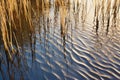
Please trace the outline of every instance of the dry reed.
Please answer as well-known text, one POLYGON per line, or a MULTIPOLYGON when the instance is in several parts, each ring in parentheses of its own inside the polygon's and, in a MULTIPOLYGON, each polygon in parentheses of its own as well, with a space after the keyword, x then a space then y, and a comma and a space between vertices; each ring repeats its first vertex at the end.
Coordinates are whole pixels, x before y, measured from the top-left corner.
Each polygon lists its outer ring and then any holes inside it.
MULTIPOLYGON (((6 58, 8 62, 13 62, 14 55, 17 54, 19 57, 20 53, 20 50, 19 50, 22 44, 20 44, 20 40, 22 42, 24 42, 24 39, 22 39, 26 36, 28 36, 25 38, 30 38, 31 42, 31 49, 35 44, 35 40, 36 39, 32 40, 33 37, 32 33, 34 33, 34 25, 32 20, 34 15, 35 17, 35 18, 40 16, 40 14, 44 14, 44 12, 47 8, 49 13, 50 1, 48 0, 0 0, 0 35, 3 43, 5 52, 6 58)), ((105 28, 106 32, 107 35, 111 27, 117 28, 117 26, 118 24, 120 28, 120 0, 93 0, 94 10, 94 19, 96 31, 97 35, 99 32, 100 27, 105 28), (101 27, 101 23, 103 24, 101 27)), ((66 32, 67 34, 68 26, 67 21, 69 9, 68 7, 70 7, 69 5, 73 4, 72 8, 75 9, 72 11, 78 15, 81 10, 81 19, 83 23, 86 21, 87 13, 87 9, 88 0, 83 0, 85 1, 79 0, 72 0, 76 2, 73 2, 72 4, 71 0, 53 0, 55 1, 53 5, 59 9, 60 11, 60 21, 61 27, 60 25, 61 31, 61 37, 63 38, 64 42, 63 41, 63 46, 65 46, 66 32)), ((45 26, 44 25, 44 29, 50 28, 45 26)), ((31 50, 34 52, 35 50, 36 49, 31 50)), ((18 65, 20 62, 19 61, 18 59, 18 65)), ((31 55, 34 57, 34 54, 31 55)), ((77 23, 77 18, 76 20, 77 23)), ((74 17, 76 18, 78 17, 74 17)), ((103 29, 102 30, 103 32, 103 29)))
MULTIPOLYGON (((34 13, 35 15, 35 11, 36 9, 39 14, 42 12, 44 13, 44 9, 49 8, 50 6, 50 1, 48 0, 35 0, 37 1, 31 0, 0 0, 0 29, 2 34, 2 38, 4 45, 4 49, 5 47, 6 54, 11 61, 12 61, 12 57, 13 53, 16 53, 16 50, 19 46, 17 38, 17 35, 18 33, 21 34, 25 26, 23 26, 23 21, 25 21, 28 26, 26 26, 30 31, 30 32, 34 31, 33 23, 32 22, 32 17, 34 13), (35 2, 35 7, 34 9, 33 2, 35 2), (12 44, 15 42, 17 44, 12 44), (16 48, 13 46, 17 46, 16 48)), ((95 13, 94 14, 95 18, 96 32, 98 32, 100 25, 101 22, 100 17, 102 17, 102 22, 103 24, 107 24, 106 31, 109 32, 109 28, 112 24, 115 28, 116 27, 119 14, 118 12, 120 12, 120 0, 111 0, 113 1, 107 0, 103 0, 97 1, 99 0, 93 0, 94 5, 94 9, 95 13), (113 24, 110 23, 112 22, 113 24), (106 21, 108 22, 105 22, 106 21)), ((67 8, 66 10, 67 5, 71 3, 72 4, 70 0, 55 0, 54 5, 60 7, 58 6, 62 6, 61 9, 60 14, 62 34, 64 34, 66 29, 65 28, 66 25, 64 24, 66 23, 65 20, 67 13, 67 8)), ((82 14, 82 18, 84 22, 87 15, 85 10, 87 6, 87 0, 84 3, 83 1, 84 6, 83 4, 82 14)), ((78 5, 79 5, 78 2, 80 1, 76 0, 77 4, 78 5)), ((82 3, 82 1, 80 2, 82 3)))

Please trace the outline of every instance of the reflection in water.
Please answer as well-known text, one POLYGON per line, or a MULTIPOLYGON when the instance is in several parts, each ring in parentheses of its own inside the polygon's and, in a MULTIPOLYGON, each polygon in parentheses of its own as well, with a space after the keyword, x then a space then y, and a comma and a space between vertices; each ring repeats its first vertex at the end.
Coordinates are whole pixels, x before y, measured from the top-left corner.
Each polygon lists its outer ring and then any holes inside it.
MULTIPOLYGON (((116 20, 120 18, 118 18, 114 15, 118 15, 117 14, 115 9, 114 14, 108 10, 105 13, 104 10, 105 6, 101 6, 103 7, 99 9, 99 4, 95 5, 98 9, 96 9, 95 7, 95 15, 92 14, 94 10, 94 9, 92 9, 88 10, 87 5, 89 5, 86 0, 82 3, 80 3, 79 0, 75 0, 74 5, 67 5, 63 4, 62 0, 59 3, 59 0, 56 0, 56 5, 47 6, 46 7, 47 2, 41 5, 43 7, 39 11, 38 7, 40 7, 39 3, 36 0, 37 5, 38 6, 34 9, 38 11, 33 13, 33 25, 35 26, 35 30, 36 31, 32 32, 26 27, 22 27, 25 29, 21 32, 22 33, 16 32, 15 39, 14 43, 16 48, 16 44, 18 49, 19 50, 15 50, 16 54, 13 54, 13 62, 11 62, 7 61, 4 48, 3 46, 3 42, 0 42, 0 67, 0 79, 7 80, 20 80, 24 79, 27 80, 65 80, 63 79, 70 80, 76 80, 74 79, 82 80, 86 79, 95 80, 119 80, 120 78, 120 58, 119 60, 120 54, 120 43, 119 39, 120 39, 119 21, 116 20), (91 18, 92 19, 95 19, 93 24, 91 18), (40 11, 43 14, 38 15, 40 11), (90 15, 90 19, 88 13, 93 15, 90 15), (112 19, 110 16, 111 14, 113 17, 112 19), (93 25, 95 26, 95 29, 93 29, 93 25), (97 12, 97 10, 98 10, 102 12, 97 12), (37 15, 37 17, 34 17, 34 15, 37 15), (107 26, 106 28, 104 27, 103 29, 103 26, 107 26), (62 4, 61 6, 55 6, 59 5, 62 4), (103 14, 102 17, 99 15, 103 14), (106 36, 106 32, 107 30, 107 34, 106 36), (80 4, 78 4, 79 1, 80 4), (113 22, 114 24, 111 23, 113 22)), ((27 26, 27 25, 23 20, 23 26, 27 26)), ((45 0, 41 0, 42 1, 41 3, 45 2, 43 1, 45 0)), ((69 0, 68 1, 70 4, 69 0)))

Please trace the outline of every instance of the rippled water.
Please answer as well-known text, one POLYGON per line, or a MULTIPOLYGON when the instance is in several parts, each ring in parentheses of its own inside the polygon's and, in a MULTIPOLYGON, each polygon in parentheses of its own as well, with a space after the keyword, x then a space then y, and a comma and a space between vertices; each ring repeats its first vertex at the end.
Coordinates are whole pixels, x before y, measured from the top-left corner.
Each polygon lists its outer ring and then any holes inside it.
MULTIPOLYGON (((27 41, 30 42, 26 38, 26 43, 24 44, 24 48, 25 54, 24 52, 25 57, 19 59, 25 59, 20 63, 24 65, 20 66, 17 66, 17 68, 11 67, 11 72, 9 72, 14 74, 16 80, 21 79, 25 76, 25 80, 119 80, 120 78, 120 40, 120 32, 119 27, 111 30, 107 36, 105 32, 104 33, 104 29, 99 30, 99 35, 96 34, 94 27, 93 21, 93 17, 92 13, 93 13, 92 9, 88 10, 89 14, 81 17, 81 12, 78 8, 74 11, 72 7, 68 8, 64 6, 62 6, 58 9, 55 9, 54 5, 52 7, 44 12, 44 15, 42 15, 38 18, 33 20, 34 24, 36 25, 35 34, 31 39, 31 44, 27 43, 27 41), (26 63, 27 65, 23 64, 26 63), (14 72, 12 72, 13 69, 14 72)), ((6 68, 8 68, 3 65, 2 64, 3 72, 7 73, 6 68)), ((2 76, 0 76, 0 79, 2 79, 2 76)), ((6 77, 5 73, 3 76, 6 77)), ((2 54, 2 50, 1 48, 1 52, 2 54)), ((9 78, 4 78, 7 79, 9 78)))

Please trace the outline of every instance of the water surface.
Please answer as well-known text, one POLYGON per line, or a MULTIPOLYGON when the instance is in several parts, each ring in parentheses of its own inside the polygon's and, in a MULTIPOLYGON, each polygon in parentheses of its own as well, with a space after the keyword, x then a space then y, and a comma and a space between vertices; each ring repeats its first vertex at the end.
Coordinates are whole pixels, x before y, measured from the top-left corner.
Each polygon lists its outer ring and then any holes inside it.
MULTIPOLYGON (((72 4, 68 7, 64 6, 61 6, 58 8, 53 5, 49 8, 46 8, 44 12, 39 17, 35 18, 33 18, 33 22, 35 26, 35 33, 29 34, 27 34, 27 29, 23 32, 23 36, 24 42, 20 42, 23 47, 19 49, 21 53, 20 55, 14 55, 17 56, 14 60, 14 63, 18 63, 16 64, 9 64, 9 69, 6 64, 5 57, 4 57, 0 58, 2 59, 3 58, 2 62, 1 67, 0 79, 8 80, 13 79, 17 80, 21 79, 30 80, 87 80, 119 80, 120 78, 120 58, 119 60, 120 54, 120 28, 119 23, 116 28, 110 28, 109 32, 106 36, 106 29, 102 27, 99 28, 98 32, 99 34, 96 33, 95 26, 93 21, 94 17, 94 13, 92 8, 87 8, 87 10, 86 11, 82 5, 83 9, 80 9, 81 6, 76 6, 75 8, 72 4)), ((0 51, 0 53, 4 56, 4 52, 3 47, 1 42, 0 51)), ((91 6, 90 4, 87 6, 91 6)))

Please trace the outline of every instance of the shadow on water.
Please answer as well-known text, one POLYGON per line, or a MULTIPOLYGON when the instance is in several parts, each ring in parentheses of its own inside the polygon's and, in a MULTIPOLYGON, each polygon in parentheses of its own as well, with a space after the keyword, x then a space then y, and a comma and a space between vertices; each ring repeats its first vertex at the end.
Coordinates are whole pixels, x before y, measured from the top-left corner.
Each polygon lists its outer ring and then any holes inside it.
MULTIPOLYGON (((48 0, 42 0, 40 1, 36 0, 36 2, 32 0, 32 9, 31 13, 32 17, 31 16, 32 24, 32 31, 29 27, 29 19, 28 23, 25 16, 21 14, 21 17, 23 17, 23 20, 21 20, 22 26, 18 26, 18 30, 8 27, 8 33, 11 33, 10 38, 12 42, 12 48, 8 51, 11 51, 12 55, 12 61, 10 61, 6 55, 6 51, 4 47, 4 40, 0 38, 0 79, 3 80, 73 80, 78 79, 82 80, 86 79, 95 80, 119 80, 120 78, 120 58, 119 60, 120 54, 120 40, 119 42, 120 36, 120 23, 119 25, 120 19, 120 7, 118 7, 118 0, 112 4, 112 2, 107 0, 103 0, 100 2, 95 2, 95 4, 93 7, 92 0, 89 4, 87 0, 82 1, 76 0, 74 1, 70 0, 66 0, 65 4, 63 0, 55 0, 55 3, 53 3, 48 0), (93 8, 88 8, 91 7, 93 8)), ((16 19, 15 24, 18 24, 16 19)), ((7 26, 10 26, 9 22, 7 26)), ((0 37, 2 37, 1 32, 0 37)))

